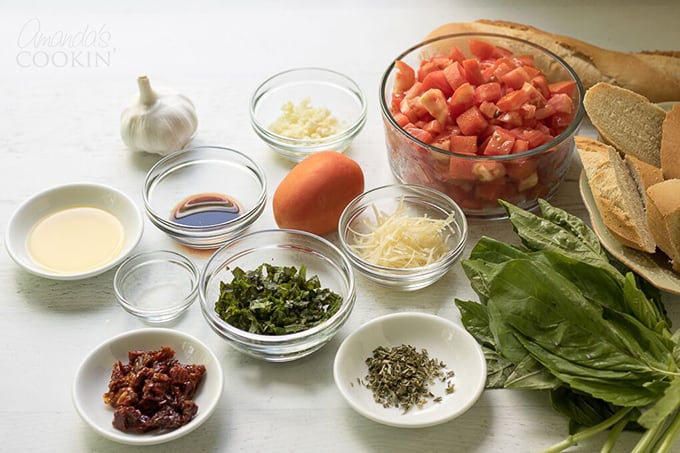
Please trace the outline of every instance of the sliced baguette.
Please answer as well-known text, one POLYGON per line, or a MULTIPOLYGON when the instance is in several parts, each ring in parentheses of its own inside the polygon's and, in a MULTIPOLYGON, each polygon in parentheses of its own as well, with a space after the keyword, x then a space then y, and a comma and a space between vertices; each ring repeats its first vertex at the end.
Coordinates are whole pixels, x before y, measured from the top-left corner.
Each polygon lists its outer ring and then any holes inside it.
POLYGON ((604 223, 613 236, 623 244, 627 246, 644 252, 653 253, 656 248, 655 242, 647 227, 643 203, 635 182, 622 158, 613 147, 587 137, 576 136, 575 141, 596 205, 604 223))
POLYGON ((646 214, 647 222, 648 226, 660 249, 666 253, 671 259, 672 268, 676 272, 680 272, 680 179, 669 179, 652 186, 647 189, 647 198, 648 202, 646 214))
POLYGON ((680 178, 680 104, 677 104, 667 113, 664 121, 662 127, 661 149, 660 154, 661 164, 663 171, 664 178, 669 179, 680 178))
POLYGON ((637 186, 643 202, 643 206, 646 206, 646 192, 647 188, 664 180, 661 168, 656 167, 641 160, 631 155, 626 155, 624 159, 631 174, 637 186))
POLYGON ((643 52, 637 53, 616 51, 602 48, 571 37, 547 32, 531 26, 512 22, 482 19, 474 22, 461 22, 444 24, 433 30, 427 37, 428 39, 447 34, 477 32, 502 34, 523 39, 548 49, 562 58, 577 72, 586 90, 600 81, 622 86, 645 96, 653 102, 680 101, 680 59, 677 51, 643 52))
POLYGON ((646 98, 632 91, 606 83, 598 83, 587 91, 584 98, 584 106, 593 125, 597 130, 604 141, 610 144, 622 153, 632 155, 656 167, 661 167, 661 146, 662 126, 667 113, 660 107, 652 103, 646 98))

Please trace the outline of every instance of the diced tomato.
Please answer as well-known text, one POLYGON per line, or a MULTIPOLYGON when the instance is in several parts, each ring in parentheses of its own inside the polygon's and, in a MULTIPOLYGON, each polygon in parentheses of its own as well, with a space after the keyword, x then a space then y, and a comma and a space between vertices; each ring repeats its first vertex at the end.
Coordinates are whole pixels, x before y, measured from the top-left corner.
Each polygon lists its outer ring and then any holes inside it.
POLYGON ((451 119, 455 121, 460 114, 474 105, 474 87, 470 84, 466 82, 455 90, 454 93, 448 101, 449 112, 451 119))
POLYGON ((529 142, 526 140, 518 138, 516 138, 512 149, 511 154, 517 154, 525 152, 529 150, 529 142))
POLYGON ((522 192, 533 188, 537 185, 539 180, 538 175, 536 171, 533 172, 526 177, 520 180, 517 185, 518 191, 522 192))
POLYGON ((566 94, 554 94, 548 101, 548 105, 552 106, 557 113, 572 113, 574 105, 572 99, 566 94))
POLYGON ((501 113, 497 106, 493 102, 483 101, 479 106, 480 110, 485 117, 491 120, 497 118, 501 113))
POLYGON ((463 53, 456 45, 452 46, 449 54, 449 58, 454 61, 461 63, 462 63, 462 61, 466 59, 465 55, 463 53))
POLYGON ((486 82, 482 74, 479 62, 480 61, 472 57, 471 59, 467 59, 462 62, 463 67, 465 74, 466 79, 473 85, 480 85, 486 82))
POLYGON ((500 46, 496 45, 492 57, 497 59, 500 58, 505 58, 512 57, 512 51, 509 50, 500 46))
POLYGON ((527 72, 523 67, 517 67, 507 73, 500 78, 506 86, 515 90, 517 90, 521 88, 525 82, 531 81, 531 78, 527 72))
POLYGON ((512 111, 504 113, 498 116, 498 121, 502 123, 505 126, 510 128, 515 127, 521 126, 523 124, 523 120, 519 110, 512 110, 512 111))
POLYGON ((528 98, 528 102, 529 102, 537 106, 542 106, 546 103, 546 99, 538 89, 533 85, 531 83, 525 82, 522 86, 521 90, 527 94, 528 98))
POLYGON ((500 83, 494 82, 490 82, 477 86, 475 89, 475 101, 478 105, 485 101, 491 102, 495 102, 499 100, 502 96, 502 88, 500 83))
POLYGON ((551 127, 553 130, 558 135, 565 129, 570 125, 573 120, 573 113, 557 113, 551 117, 551 127))
POLYGON ((471 39, 468 44, 471 53, 476 57, 481 60, 486 60, 492 57, 495 53, 496 49, 494 45, 484 41, 473 39, 471 39))
POLYGON ((393 115, 393 117, 396 123, 403 128, 405 126, 410 122, 409 118, 405 115, 401 113, 397 113, 393 115))
POLYGON ((451 156, 449 164, 449 177, 458 180, 476 181, 477 175, 473 172, 473 168, 476 164, 476 159, 451 156))
POLYGON ((454 90, 448 82, 443 70, 439 70, 428 73, 424 79, 422 83, 424 92, 426 92, 432 88, 439 89, 443 94, 445 98, 449 97, 453 94, 454 90))
POLYGON ((450 138, 450 151, 455 153, 466 154, 476 154, 478 150, 477 141, 477 136, 453 135, 450 138))
POLYGON ((417 81, 423 82, 425 77, 431 72, 437 71, 439 69, 433 61, 423 60, 421 63, 419 68, 417 72, 417 81))
POLYGON ((541 93, 543 97, 547 99, 550 97, 550 93, 547 80, 545 76, 541 74, 532 78, 531 83, 541 93))
POLYGON ((428 132, 414 126, 404 130, 415 138, 425 143, 429 144, 433 142, 434 136, 428 132))
POLYGON ((486 182, 491 181, 498 178, 502 178, 506 174, 505 167, 502 163, 494 161, 481 161, 474 164, 472 171, 477 177, 478 181, 486 182))
POLYGON ((551 116, 556 113, 555 108, 552 106, 548 104, 544 105, 546 106, 536 109, 535 118, 538 120, 543 120, 551 116))
POLYGON ((462 85, 467 82, 466 78, 464 77, 461 63, 456 61, 443 70, 444 75, 448 83, 452 90, 455 90, 462 85))
POLYGON ((504 112, 508 112, 514 110, 518 110, 521 106, 523 104, 529 100, 529 96, 525 91, 521 90, 517 90, 509 93, 502 97, 496 104, 500 110, 504 112))
POLYGON ((519 65, 535 67, 534 59, 533 55, 517 55, 513 57, 513 60, 519 65))
MULTIPOLYGON (((440 122, 442 126, 446 124, 449 113, 446 99, 442 91, 436 88, 432 88, 424 92, 420 98, 420 102, 430 115, 440 122)), ((425 85, 424 81, 423 85, 425 85)))
POLYGON ((506 174, 511 178, 517 181, 523 180, 532 174, 536 172, 537 164, 538 160, 534 156, 520 159, 514 159, 511 161, 506 162, 506 174))
POLYGON ((480 199, 490 202, 497 202, 497 200, 506 198, 510 190, 507 182, 502 178, 498 178, 487 182, 478 183, 475 189, 475 195, 480 199))
POLYGON ((404 98, 400 106, 400 113, 408 117, 409 121, 414 124, 423 118, 428 112, 422 105, 419 98, 412 98, 408 99, 404 98))
POLYGON ((482 150, 483 155, 507 155, 512 151, 516 138, 512 133, 505 129, 501 128, 496 128, 487 141, 486 145, 482 150))
POLYGON ((548 87, 550 94, 565 94, 572 98, 574 96, 576 88, 576 81, 565 81, 563 82, 557 82, 549 84, 548 87))
POLYGON ((537 109, 535 105, 531 104, 523 104, 520 108, 520 114, 522 118, 526 123, 527 120, 531 120, 535 118, 535 114, 537 109))
POLYGON ((404 93, 403 98, 405 99, 409 99, 420 96, 424 91, 421 82, 415 82, 410 89, 409 89, 404 93))
POLYGON ((407 64, 400 60, 395 60, 395 67, 397 70, 395 77, 394 86, 394 93, 403 93, 412 87, 415 82, 415 71, 407 64))
POLYGON ((461 131, 465 135, 478 135, 485 130, 488 125, 488 123, 477 106, 473 106, 456 117, 456 122, 461 131))
POLYGON ((433 120, 428 122, 423 125, 422 129, 428 132, 434 136, 438 136, 440 134, 444 131, 444 126, 439 120, 435 119, 433 120))

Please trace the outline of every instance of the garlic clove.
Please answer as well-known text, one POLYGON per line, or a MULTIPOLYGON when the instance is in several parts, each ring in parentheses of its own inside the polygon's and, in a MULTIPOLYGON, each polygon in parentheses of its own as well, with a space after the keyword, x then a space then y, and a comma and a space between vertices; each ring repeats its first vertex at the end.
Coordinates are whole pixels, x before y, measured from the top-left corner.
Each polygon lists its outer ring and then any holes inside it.
POLYGON ((159 154, 163 156, 186 146, 193 136, 197 128, 197 117, 194 105, 188 97, 167 89, 152 89, 148 77, 142 76, 138 78, 139 96, 122 112, 120 129, 121 137, 126 146, 135 151, 142 151, 159 154))

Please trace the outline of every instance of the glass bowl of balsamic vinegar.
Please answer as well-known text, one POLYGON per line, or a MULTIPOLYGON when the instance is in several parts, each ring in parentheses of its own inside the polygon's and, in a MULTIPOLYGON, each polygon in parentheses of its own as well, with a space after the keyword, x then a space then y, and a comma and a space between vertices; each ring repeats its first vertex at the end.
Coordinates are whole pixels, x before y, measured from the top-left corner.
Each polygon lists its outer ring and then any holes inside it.
POLYGON ((193 248, 204 249, 215 248, 244 232, 261 215, 266 203, 266 180, 263 170, 249 157, 234 149, 212 146, 202 146, 178 151, 163 158, 148 171, 144 184, 143 195, 145 210, 151 222, 158 228, 179 242, 193 248))

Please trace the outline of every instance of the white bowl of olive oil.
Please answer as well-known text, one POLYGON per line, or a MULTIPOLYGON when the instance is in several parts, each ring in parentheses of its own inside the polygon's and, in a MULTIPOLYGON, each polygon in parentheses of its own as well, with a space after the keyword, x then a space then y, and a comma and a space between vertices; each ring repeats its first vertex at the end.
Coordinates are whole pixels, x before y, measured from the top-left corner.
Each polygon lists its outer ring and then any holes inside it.
POLYGON ((38 276, 60 280, 76 280, 98 275, 116 266, 131 252, 141 239, 143 228, 143 218, 140 210, 128 195, 112 187, 94 183, 71 183, 50 188, 31 197, 19 206, 10 219, 5 236, 5 245, 9 254, 15 262, 28 271, 38 276))

